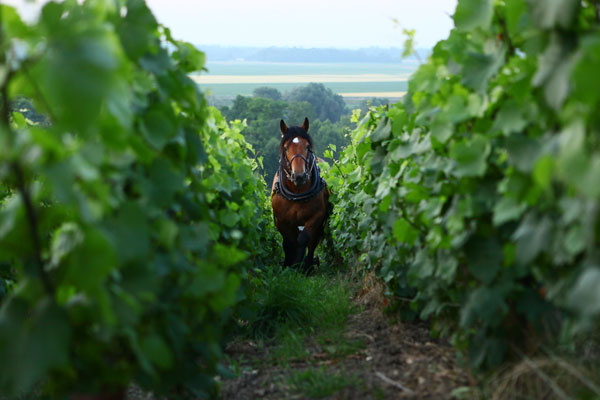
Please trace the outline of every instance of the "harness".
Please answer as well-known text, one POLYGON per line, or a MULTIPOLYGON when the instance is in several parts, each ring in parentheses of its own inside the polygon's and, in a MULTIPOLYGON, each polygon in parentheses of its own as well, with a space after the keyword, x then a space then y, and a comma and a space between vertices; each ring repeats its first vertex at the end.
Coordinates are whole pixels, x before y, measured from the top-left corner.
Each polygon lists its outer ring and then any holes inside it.
POLYGON ((319 194, 327 185, 325 181, 320 175, 320 169, 318 166, 313 152, 309 150, 308 159, 301 154, 295 154, 290 161, 288 160, 284 153, 280 159, 278 174, 278 179, 275 183, 275 187, 272 196, 277 194, 288 200, 304 202, 309 200, 319 194), (296 157, 300 157, 305 161, 312 184, 308 191, 301 193, 294 193, 289 190, 284 183, 284 179, 291 180, 292 178, 291 173, 288 169, 291 171, 291 164, 296 157))

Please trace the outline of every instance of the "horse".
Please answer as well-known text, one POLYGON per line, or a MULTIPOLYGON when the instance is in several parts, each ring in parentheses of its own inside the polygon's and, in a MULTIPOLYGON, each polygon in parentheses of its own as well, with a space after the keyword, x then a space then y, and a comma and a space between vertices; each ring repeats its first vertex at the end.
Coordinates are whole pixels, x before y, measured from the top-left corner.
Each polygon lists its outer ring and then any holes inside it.
POLYGON ((308 134, 309 122, 307 117, 301 126, 287 126, 282 119, 280 123, 281 138, 279 148, 280 157, 278 170, 273 179, 271 200, 275 224, 283 239, 283 249, 285 254, 284 267, 296 266, 308 274, 314 270, 314 264, 319 265, 319 259, 314 257, 315 250, 323 235, 325 226, 332 208, 328 198, 330 194, 325 181, 320 175, 320 170, 317 163, 318 159, 314 156, 312 137, 308 134))

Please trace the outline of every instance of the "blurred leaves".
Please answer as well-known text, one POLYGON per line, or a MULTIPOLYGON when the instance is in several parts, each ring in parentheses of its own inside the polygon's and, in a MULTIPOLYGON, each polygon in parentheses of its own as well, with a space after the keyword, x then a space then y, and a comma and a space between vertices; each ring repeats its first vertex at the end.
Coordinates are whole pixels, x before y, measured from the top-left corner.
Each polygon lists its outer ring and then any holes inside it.
POLYGON ((0 51, 10 51, 12 73, 6 85, 10 96, 4 104, 15 104, 19 112, 10 111, 10 123, 1 123, 0 170, 0 339, 0 391, 4 394, 27 395, 33 389, 60 397, 80 393, 104 393, 125 387, 134 380, 145 388, 168 396, 173 389, 214 396, 222 338, 244 293, 243 281, 249 267, 258 268, 272 261, 277 245, 264 179, 258 175, 254 151, 241 134, 242 122, 227 124, 217 110, 208 107, 203 95, 187 74, 204 70, 205 55, 192 45, 173 39, 168 28, 159 25, 143 0, 68 2, 46 2, 39 21, 23 23, 14 9, 1 4, 3 39, 0 51), (48 118, 29 119, 41 112, 48 118))
POLYGON ((352 172, 346 177, 333 168, 326 171, 337 205, 331 222, 335 240, 347 261, 377 272, 386 281, 389 292, 403 300, 398 306, 404 313, 416 313, 430 319, 438 334, 448 335, 476 369, 494 368, 527 340, 527 332, 548 330, 548 321, 558 318, 562 321, 549 335, 572 340, 576 333, 597 327, 600 286, 598 280, 597 255, 600 154, 598 106, 599 33, 595 2, 568 0, 508 0, 503 2, 459 0, 454 16, 455 26, 447 38, 437 44, 428 60, 410 77, 408 94, 398 104, 371 109, 351 134, 352 144, 341 153, 339 162, 352 172))
POLYGON ((476 28, 488 29, 490 26, 493 14, 493 0, 463 0, 458 2, 454 17, 455 26, 460 29, 469 30, 476 28))

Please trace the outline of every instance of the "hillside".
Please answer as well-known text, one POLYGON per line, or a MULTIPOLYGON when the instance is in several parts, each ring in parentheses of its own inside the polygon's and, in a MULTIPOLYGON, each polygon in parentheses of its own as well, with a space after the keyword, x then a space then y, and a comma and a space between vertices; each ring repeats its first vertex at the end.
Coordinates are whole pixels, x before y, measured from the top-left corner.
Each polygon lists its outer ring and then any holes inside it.
MULTIPOLYGON (((404 49, 398 48, 380 48, 376 47, 356 49, 322 48, 273 47, 264 48, 258 47, 233 47, 209 45, 196 45, 206 53, 208 60, 213 61, 242 61, 269 62, 312 63, 393 63, 398 64, 403 61, 402 54, 404 49)), ((423 60, 430 54, 431 49, 416 49, 423 60)), ((409 60, 417 59, 412 55, 409 60)))

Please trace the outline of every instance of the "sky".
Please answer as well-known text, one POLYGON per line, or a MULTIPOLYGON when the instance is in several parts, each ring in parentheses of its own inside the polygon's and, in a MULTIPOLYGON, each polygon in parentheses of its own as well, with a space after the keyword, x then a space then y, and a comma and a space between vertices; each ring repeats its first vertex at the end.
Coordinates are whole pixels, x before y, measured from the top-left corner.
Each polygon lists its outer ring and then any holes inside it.
MULTIPOLYGON (((415 29, 417 47, 432 47, 437 41, 446 37, 453 24, 451 18, 458 0, 244 0, 146 0, 159 21, 169 27, 176 38, 200 45, 247 46, 265 47, 274 46, 299 47, 335 47, 342 48, 379 47, 402 47, 404 40, 402 29, 415 29)), ((22 12, 32 15, 36 6, 26 5, 31 1, 21 0, 1 0, 6 3, 17 6, 22 12)))

